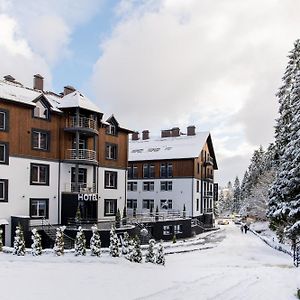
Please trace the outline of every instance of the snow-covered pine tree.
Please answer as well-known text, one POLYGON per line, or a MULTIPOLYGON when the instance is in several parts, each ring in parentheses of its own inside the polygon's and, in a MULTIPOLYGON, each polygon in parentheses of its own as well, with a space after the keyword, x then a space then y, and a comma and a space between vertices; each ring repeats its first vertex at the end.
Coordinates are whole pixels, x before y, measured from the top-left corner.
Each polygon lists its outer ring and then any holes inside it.
POLYGON ((60 256, 64 254, 64 231, 66 227, 65 226, 61 226, 56 229, 56 236, 55 243, 53 249, 55 255, 60 256))
POLYGON ((40 256, 42 253, 41 237, 35 227, 33 230, 32 228, 32 234, 31 238, 33 242, 31 246, 31 252, 33 256, 40 256))
POLYGON ((233 212, 238 213, 241 205, 241 195, 240 182, 238 177, 237 175, 234 182, 233 191, 233 212))
POLYGON ((146 263, 150 262, 151 263, 155 263, 155 255, 154 251, 155 241, 154 239, 150 239, 149 242, 148 248, 146 252, 145 261, 146 263))
POLYGON ((113 257, 119 257, 119 240, 116 233, 114 224, 112 226, 110 232, 110 247, 109 245, 110 255, 113 257))
POLYGON ((19 256, 24 256, 25 254, 25 244, 23 232, 20 225, 19 224, 16 228, 15 232, 14 243, 14 247, 13 254, 19 256))
POLYGON ((117 212, 115 218, 116 228, 119 228, 121 223, 121 216, 119 208, 118 207, 117 212))
POLYGON ((132 261, 132 259, 134 248, 134 241, 135 240, 131 239, 129 241, 128 250, 128 254, 124 257, 130 261, 132 261))
POLYGON ((155 259, 157 264, 164 265, 165 265, 165 261, 164 248, 161 242, 160 244, 159 242, 157 250, 156 259, 155 259))
POLYGON ((101 241, 100 236, 99 234, 97 225, 93 225, 91 228, 93 234, 90 240, 90 244, 91 254, 93 256, 101 256, 101 241))
POLYGON ((83 231, 81 226, 79 226, 78 229, 78 231, 76 235, 75 244, 75 256, 85 256, 86 254, 86 240, 85 235, 83 231))
POLYGON ((3 232, 1 228, 0 229, 0 252, 4 251, 3 250, 3 246, 2 235, 3 232))
POLYGON ((124 206, 122 217, 122 224, 125 225, 127 224, 127 213, 126 206, 124 206))
POLYGON ((129 251, 129 234, 126 232, 125 232, 122 239, 122 255, 124 256, 128 255, 129 251))
POLYGON ((134 239, 133 250, 131 254, 131 259, 129 259, 133 262, 141 263, 142 261, 142 254, 140 245, 140 241, 138 237, 136 236, 134 239))

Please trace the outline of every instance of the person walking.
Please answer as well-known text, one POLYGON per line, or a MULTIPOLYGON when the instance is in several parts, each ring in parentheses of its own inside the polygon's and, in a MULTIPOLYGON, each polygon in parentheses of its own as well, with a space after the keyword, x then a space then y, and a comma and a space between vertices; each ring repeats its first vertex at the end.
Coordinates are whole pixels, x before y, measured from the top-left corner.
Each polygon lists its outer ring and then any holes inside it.
POLYGON ((245 234, 247 234, 248 228, 247 224, 245 224, 244 227, 245 234))
POLYGON ((242 223, 240 227, 241 233, 243 233, 244 229, 244 225, 242 223))

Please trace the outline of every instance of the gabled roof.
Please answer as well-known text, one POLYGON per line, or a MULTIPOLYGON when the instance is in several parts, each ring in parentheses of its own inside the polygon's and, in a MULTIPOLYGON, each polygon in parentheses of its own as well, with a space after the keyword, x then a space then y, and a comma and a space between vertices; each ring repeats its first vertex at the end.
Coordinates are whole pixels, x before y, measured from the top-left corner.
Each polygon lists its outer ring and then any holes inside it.
POLYGON ((184 135, 176 137, 156 138, 152 138, 145 140, 131 140, 129 143, 129 161, 143 161, 158 160, 175 159, 198 158, 206 142, 208 143, 209 150, 211 155, 214 159, 215 163, 214 168, 217 169, 217 165, 211 139, 210 132, 197 132, 196 135, 192 135, 190 136, 184 135))
POLYGON ((73 92, 66 95, 62 98, 60 103, 57 107, 61 109, 66 108, 75 108, 77 107, 102 114, 99 108, 88 98, 78 91, 73 92))

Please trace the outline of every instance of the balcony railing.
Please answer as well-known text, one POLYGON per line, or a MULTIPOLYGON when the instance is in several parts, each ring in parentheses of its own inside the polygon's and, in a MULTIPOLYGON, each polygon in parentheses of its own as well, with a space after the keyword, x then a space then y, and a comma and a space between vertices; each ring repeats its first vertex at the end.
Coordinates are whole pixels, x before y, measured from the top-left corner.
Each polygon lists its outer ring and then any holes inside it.
POLYGON ((83 117, 79 117, 78 120, 76 116, 70 116, 66 121, 66 128, 76 128, 91 129, 97 131, 98 131, 97 124, 97 123, 94 119, 83 117))
POLYGON ((214 163, 214 159, 211 157, 207 157, 205 161, 205 164, 208 165, 213 165, 214 163))
POLYGON ((78 155, 77 157, 76 149, 67 149, 66 154, 66 159, 69 160, 80 160, 85 161, 96 162, 97 160, 96 151, 87 149, 79 149, 78 151, 78 155))
POLYGON ((204 192, 204 197, 212 197, 213 196, 213 192, 211 191, 206 191, 208 192, 204 192))
POLYGON ((214 176, 213 178, 213 175, 208 174, 204 176, 204 179, 208 179, 213 180, 214 176))
POLYGON ((65 183, 64 190, 64 192, 81 193, 96 193, 96 184, 79 183, 77 187, 76 188, 76 184, 73 182, 69 183, 65 183))

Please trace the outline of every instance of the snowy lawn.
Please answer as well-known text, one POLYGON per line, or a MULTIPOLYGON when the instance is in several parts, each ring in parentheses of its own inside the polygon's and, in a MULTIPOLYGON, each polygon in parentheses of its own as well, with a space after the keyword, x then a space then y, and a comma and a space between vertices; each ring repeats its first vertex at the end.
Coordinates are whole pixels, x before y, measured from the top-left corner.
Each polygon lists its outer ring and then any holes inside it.
MULTIPOLYGON (((10 254, 0 254, 0 276, 1 294, 0 299, 7 300, 27 299, 34 300, 45 300, 68 299, 73 300, 94 299, 223 299, 272 299, 281 300, 296 299, 295 294, 300 285, 300 269, 293 267, 291 257, 269 247, 250 232, 246 235, 241 233, 239 227, 231 224, 223 227, 221 231, 210 234, 209 249, 205 249, 203 243, 198 245, 202 250, 178 254, 166 255, 166 267, 149 264, 140 264, 132 263, 122 258, 110 258, 105 252, 101 258, 88 257, 75 257, 70 253, 62 257, 55 257, 51 254, 47 254, 40 257, 17 257, 10 254)), ((197 249, 195 244, 191 250, 197 249)))

